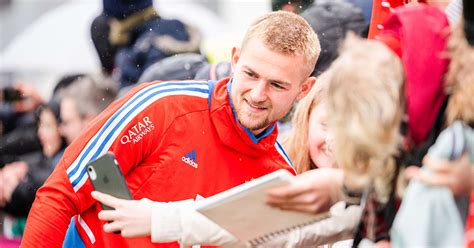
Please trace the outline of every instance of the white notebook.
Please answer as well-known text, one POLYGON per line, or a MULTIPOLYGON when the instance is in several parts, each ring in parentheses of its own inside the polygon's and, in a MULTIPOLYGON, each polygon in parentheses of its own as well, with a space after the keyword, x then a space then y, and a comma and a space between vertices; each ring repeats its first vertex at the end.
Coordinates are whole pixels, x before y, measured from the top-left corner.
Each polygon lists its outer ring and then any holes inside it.
POLYGON ((317 215, 313 215, 291 211, 285 211, 268 206, 265 202, 266 190, 273 187, 289 184, 293 177, 291 173, 285 170, 279 170, 228 190, 215 195, 203 200, 196 202, 196 210, 232 234, 240 240, 248 243, 254 246, 262 243, 270 239, 275 236, 291 231, 292 229, 316 222, 329 216, 327 213, 317 215))

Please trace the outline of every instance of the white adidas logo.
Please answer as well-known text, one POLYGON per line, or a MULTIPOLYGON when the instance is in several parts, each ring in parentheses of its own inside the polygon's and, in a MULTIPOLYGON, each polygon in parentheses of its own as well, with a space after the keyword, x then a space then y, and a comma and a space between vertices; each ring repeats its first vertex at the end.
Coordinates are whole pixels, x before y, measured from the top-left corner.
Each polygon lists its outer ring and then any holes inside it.
POLYGON ((193 150, 192 151, 188 153, 183 156, 182 156, 181 160, 187 164, 190 165, 195 168, 198 168, 198 164, 196 160, 196 152, 197 151, 193 150))

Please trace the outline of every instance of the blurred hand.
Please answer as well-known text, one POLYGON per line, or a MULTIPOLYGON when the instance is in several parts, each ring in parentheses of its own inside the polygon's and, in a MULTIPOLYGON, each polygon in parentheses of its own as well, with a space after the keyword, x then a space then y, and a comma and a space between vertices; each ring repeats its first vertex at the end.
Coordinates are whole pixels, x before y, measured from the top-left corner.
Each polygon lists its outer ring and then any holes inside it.
POLYGON ((6 173, 8 176, 17 178, 22 179, 24 178, 28 171, 28 165, 26 162, 22 161, 16 161, 5 165, 3 169, 4 173, 6 173))
POLYGON ((23 99, 19 101, 15 102, 13 102, 13 107, 16 111, 21 112, 31 112, 35 110, 40 104, 44 102, 43 98, 40 95, 36 88, 27 84, 23 83, 18 83, 13 86, 13 87, 21 92, 23 99))
POLYGON ((343 181, 343 173, 341 169, 325 168, 316 169, 308 171, 296 176, 290 185, 274 188, 267 191, 267 195, 266 202, 271 206, 286 210, 290 210, 315 214, 328 211, 331 206, 341 198, 342 185, 343 181))
POLYGON ((391 244, 390 241, 386 240, 381 240, 375 243, 375 248, 391 248, 391 244))
POLYGON ((122 236, 127 238, 134 237, 148 236, 151 232, 151 221, 153 201, 148 199, 136 200, 127 200, 119 199, 110 195, 94 191, 91 194, 93 198, 102 203, 115 209, 113 210, 103 210, 99 212, 98 216, 100 220, 109 221, 103 227, 104 231, 108 233, 120 231, 122 236))
POLYGON ((425 166, 432 172, 431 174, 421 173, 420 168, 413 166, 411 166, 405 170, 405 176, 409 179, 416 179, 428 185, 439 186, 445 186, 451 189, 454 195, 457 196, 470 193, 474 186, 474 168, 470 161, 468 154, 463 154, 458 160, 452 161, 436 159, 432 159, 426 156, 423 161, 423 166, 425 166))
POLYGON ((20 182, 24 180, 28 171, 28 166, 25 162, 21 161, 17 161, 9 164, 6 164, 2 170, 3 192, 3 198, 5 202, 9 202, 14 191, 20 182))
POLYGON ((6 202, 4 195, 4 182, 3 169, 0 169, 0 207, 1 207, 5 206, 6 202))

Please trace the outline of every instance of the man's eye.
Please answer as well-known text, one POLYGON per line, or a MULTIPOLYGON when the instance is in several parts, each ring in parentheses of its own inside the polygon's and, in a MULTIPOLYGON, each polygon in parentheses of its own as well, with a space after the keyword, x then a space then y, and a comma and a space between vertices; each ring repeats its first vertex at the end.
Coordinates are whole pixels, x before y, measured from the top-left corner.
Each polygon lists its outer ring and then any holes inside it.
POLYGON ((271 85, 276 88, 279 89, 284 89, 286 88, 281 85, 281 84, 273 82, 272 81, 271 85))
POLYGON ((255 74, 251 72, 247 71, 245 71, 246 75, 252 78, 255 78, 255 74))

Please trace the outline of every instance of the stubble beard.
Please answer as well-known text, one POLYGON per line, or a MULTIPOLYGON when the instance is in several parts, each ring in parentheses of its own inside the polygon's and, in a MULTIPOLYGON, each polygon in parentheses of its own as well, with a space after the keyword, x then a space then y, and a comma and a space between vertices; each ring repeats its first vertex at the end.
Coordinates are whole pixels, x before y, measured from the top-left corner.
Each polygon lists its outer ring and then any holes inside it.
POLYGON ((240 105, 239 107, 236 111, 239 122, 242 126, 250 130, 251 131, 256 131, 265 128, 271 124, 268 114, 265 116, 260 116, 249 112, 244 110, 240 105))

